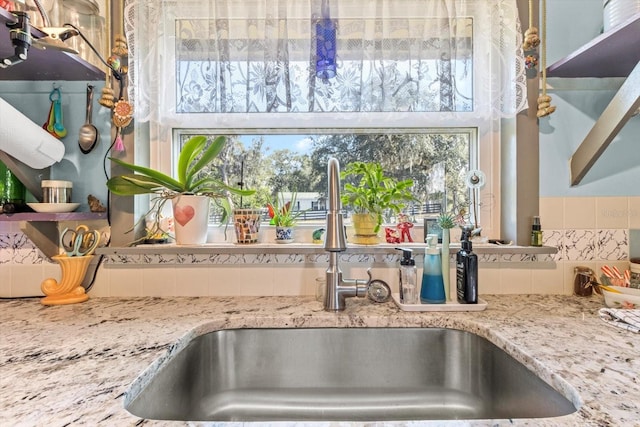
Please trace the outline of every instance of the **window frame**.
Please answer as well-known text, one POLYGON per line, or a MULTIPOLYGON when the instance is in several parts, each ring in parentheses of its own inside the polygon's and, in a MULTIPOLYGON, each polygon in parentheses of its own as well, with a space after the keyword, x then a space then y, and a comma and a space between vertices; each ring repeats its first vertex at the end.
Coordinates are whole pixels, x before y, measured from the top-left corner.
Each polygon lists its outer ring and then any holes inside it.
MULTIPOLYGON (((160 139, 155 139, 156 143, 151 145, 152 159, 162 162, 150 165, 155 168, 158 164, 162 164, 162 170, 175 173, 176 167, 175 160, 179 151, 179 135, 199 134, 252 135, 267 134, 271 135, 284 134, 294 135, 301 134, 324 134, 356 132, 374 134, 435 132, 445 132, 450 129, 456 132, 470 132, 472 142, 469 148, 469 167, 481 169, 487 176, 487 184, 480 192, 480 200, 493 200, 492 205, 488 210, 482 209, 480 215, 480 223, 483 228, 483 234, 492 235, 493 231, 500 229, 494 224, 499 224, 499 213, 499 195, 494 190, 496 180, 489 178, 496 175, 496 168, 492 166, 497 141, 492 141, 488 134, 481 135, 481 126, 475 127, 466 126, 439 127, 385 127, 351 128, 343 127, 337 128, 320 127, 316 128, 275 126, 262 128, 253 126, 249 127, 228 128, 199 126, 191 128, 182 126, 170 129, 170 148, 159 143, 160 139)), ((281 115, 281 113, 272 113, 276 115, 281 115)), ((270 115, 263 112, 261 115, 270 115)))

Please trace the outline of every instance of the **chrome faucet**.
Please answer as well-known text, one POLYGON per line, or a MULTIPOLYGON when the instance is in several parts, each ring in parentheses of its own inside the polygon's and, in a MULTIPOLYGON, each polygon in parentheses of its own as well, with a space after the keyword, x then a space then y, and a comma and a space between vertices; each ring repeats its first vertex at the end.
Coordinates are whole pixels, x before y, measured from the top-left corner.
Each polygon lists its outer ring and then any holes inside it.
POLYGON ((339 253, 346 251, 346 239, 340 200, 340 172, 338 159, 330 158, 328 164, 328 208, 325 241, 325 250, 329 252, 329 266, 326 272, 326 288, 324 308, 327 311, 340 311, 346 309, 346 297, 361 297, 367 294, 371 280, 371 272, 368 280, 354 279, 343 279, 338 263, 339 253))

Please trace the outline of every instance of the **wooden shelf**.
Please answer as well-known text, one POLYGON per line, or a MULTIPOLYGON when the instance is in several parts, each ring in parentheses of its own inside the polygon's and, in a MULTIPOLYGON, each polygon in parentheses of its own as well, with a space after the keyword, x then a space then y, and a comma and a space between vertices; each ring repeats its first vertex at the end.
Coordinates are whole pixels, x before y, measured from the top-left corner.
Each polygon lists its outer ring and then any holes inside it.
MULTIPOLYGON (((105 79, 105 73, 93 65, 87 62, 77 55, 53 49, 42 50, 32 46, 29 50, 25 61, 6 68, 0 68, 0 80, 23 80, 27 81, 38 80, 58 80, 71 81, 78 80, 97 81, 105 79)), ((9 36, 9 29, 5 24, 15 22, 13 14, 0 7, 0 58, 11 57, 15 52, 9 36)), ((41 38, 46 35, 38 29, 32 27, 32 37, 41 38)))
POLYGON ((632 16, 626 21, 618 26, 602 34, 566 57, 556 62, 547 68, 547 77, 563 77, 567 78, 594 77, 602 78, 607 77, 627 77, 640 60, 640 12, 632 16))

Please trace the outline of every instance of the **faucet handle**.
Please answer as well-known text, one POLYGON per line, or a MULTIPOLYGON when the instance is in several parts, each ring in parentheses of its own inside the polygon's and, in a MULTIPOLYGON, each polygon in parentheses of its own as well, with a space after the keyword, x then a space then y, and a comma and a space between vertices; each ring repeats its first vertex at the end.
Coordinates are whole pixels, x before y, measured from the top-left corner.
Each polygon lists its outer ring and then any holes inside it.
POLYGON ((391 295, 391 291, 389 285, 385 281, 378 279, 369 282, 369 285, 367 289, 367 294, 368 298, 374 302, 379 303, 383 303, 389 300, 391 295))
POLYGON ((391 296, 391 290, 389 286, 385 281, 378 279, 373 280, 372 277, 371 268, 367 268, 367 273, 369 278, 365 285, 366 287, 366 294, 369 299, 374 302, 379 303, 383 303, 389 300, 391 296))

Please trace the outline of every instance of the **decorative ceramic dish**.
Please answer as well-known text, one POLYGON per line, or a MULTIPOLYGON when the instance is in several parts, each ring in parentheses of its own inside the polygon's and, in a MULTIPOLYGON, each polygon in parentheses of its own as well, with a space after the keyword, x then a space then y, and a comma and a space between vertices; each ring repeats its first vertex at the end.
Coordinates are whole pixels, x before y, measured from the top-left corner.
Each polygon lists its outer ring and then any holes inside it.
POLYGON ((42 213, 63 213, 72 212, 79 207, 80 203, 27 203, 28 206, 32 208, 35 212, 42 213))
POLYGON ((487 307, 487 302, 478 297, 478 304, 461 304, 457 302, 451 301, 444 304, 404 304, 400 302, 399 293, 393 293, 392 297, 397 306, 404 311, 431 311, 435 312, 456 311, 484 311, 487 307))
POLYGON ((606 306, 612 308, 628 308, 626 309, 640 308, 640 289, 636 289, 627 287, 611 286, 610 288, 621 293, 611 292, 605 289, 601 289, 604 296, 606 306))

